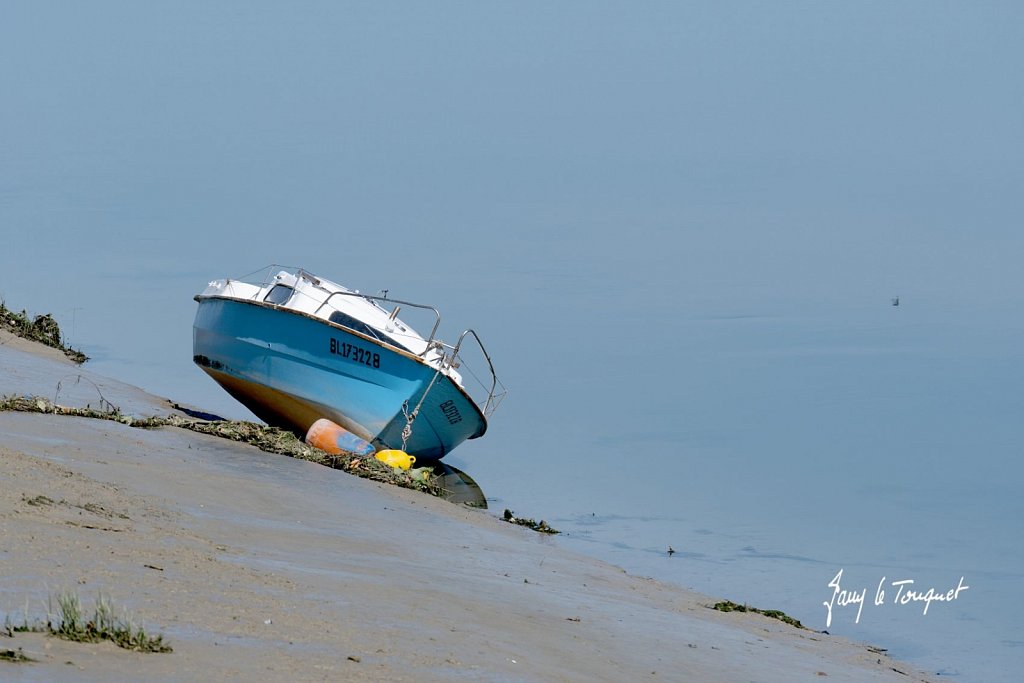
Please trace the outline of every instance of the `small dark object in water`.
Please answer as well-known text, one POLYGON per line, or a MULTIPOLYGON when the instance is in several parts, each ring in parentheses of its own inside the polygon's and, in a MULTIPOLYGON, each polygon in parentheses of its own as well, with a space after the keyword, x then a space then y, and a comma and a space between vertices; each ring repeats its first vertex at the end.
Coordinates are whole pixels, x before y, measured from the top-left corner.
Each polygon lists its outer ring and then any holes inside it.
POLYGON ((669 556, 671 557, 676 551, 671 547, 673 546, 669 546, 667 551, 669 556))

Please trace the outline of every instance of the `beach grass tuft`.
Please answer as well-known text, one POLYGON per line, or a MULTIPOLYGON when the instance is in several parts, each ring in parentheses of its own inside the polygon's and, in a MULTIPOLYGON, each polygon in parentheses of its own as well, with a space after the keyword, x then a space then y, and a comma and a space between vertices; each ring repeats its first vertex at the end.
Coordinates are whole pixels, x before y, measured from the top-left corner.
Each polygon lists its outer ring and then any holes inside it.
POLYGON ((149 635, 141 625, 135 625, 125 612, 119 619, 116 615, 111 599, 101 593, 97 597, 92 614, 89 617, 83 609, 78 594, 71 591, 64 591, 56 597, 57 613, 48 620, 45 631, 53 636, 75 642, 91 642, 110 641, 122 648, 138 652, 166 653, 172 651, 171 646, 167 644, 161 634, 149 635))
POLYGON ((147 633, 143 627, 134 623, 124 610, 120 618, 116 617, 112 599, 102 593, 98 594, 91 616, 84 610, 78 594, 72 591, 64 591, 56 596, 50 595, 48 606, 49 616, 45 624, 29 622, 27 604, 22 625, 14 625, 8 614, 5 618, 4 629, 8 637, 13 637, 15 633, 44 633, 54 637, 75 642, 94 643, 104 641, 109 641, 122 648, 138 652, 153 653, 168 653, 174 651, 161 634, 152 635, 147 633), (56 611, 53 604, 56 600, 56 611))

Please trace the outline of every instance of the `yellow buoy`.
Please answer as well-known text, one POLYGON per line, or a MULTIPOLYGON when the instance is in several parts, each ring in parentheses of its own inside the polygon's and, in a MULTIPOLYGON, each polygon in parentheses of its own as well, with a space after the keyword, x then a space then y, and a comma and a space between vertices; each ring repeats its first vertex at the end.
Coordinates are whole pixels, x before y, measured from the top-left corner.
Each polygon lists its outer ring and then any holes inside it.
POLYGON ((375 458, 393 467, 408 470, 417 459, 413 456, 401 450, 381 450, 375 454, 375 458))

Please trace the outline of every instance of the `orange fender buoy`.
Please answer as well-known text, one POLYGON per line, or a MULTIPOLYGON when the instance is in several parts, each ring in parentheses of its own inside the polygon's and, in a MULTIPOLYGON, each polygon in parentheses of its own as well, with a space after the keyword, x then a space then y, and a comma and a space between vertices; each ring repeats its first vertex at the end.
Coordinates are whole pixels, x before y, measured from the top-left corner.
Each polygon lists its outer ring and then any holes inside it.
POLYGON ((368 442, 329 420, 322 418, 312 424, 305 437, 305 442, 330 454, 339 454, 343 452, 348 452, 363 456, 368 456, 374 452, 373 446, 368 442))

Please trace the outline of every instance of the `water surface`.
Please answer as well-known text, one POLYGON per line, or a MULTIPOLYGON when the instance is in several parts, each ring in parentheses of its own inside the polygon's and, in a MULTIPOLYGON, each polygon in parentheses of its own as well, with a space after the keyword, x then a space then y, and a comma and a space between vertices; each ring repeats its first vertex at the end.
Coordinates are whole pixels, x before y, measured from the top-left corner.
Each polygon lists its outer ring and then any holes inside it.
POLYGON ((771 8, 729 3, 528 4, 510 13, 497 6, 224 5, 100 3, 70 11, 41 3, 6 6, 1 24, 0 293, 11 307, 52 312, 95 371, 231 418, 248 414, 191 364, 192 297, 211 279, 245 274, 269 263, 300 265, 354 288, 439 305, 449 338, 471 325, 481 334, 510 393, 483 439, 462 445, 449 459, 479 483, 495 509, 545 519, 566 532, 562 541, 646 574, 763 608, 782 608, 812 628, 824 630, 830 582, 842 568, 844 586, 874 594, 882 578, 943 590, 963 579, 971 587, 951 603, 864 606, 858 624, 850 607, 835 612, 829 631, 877 644, 920 667, 971 681, 1011 680, 1024 663, 1021 631, 1022 528, 1021 401, 1023 160, 1020 9, 1011 4, 862 3, 844 8, 810 2, 771 8))

